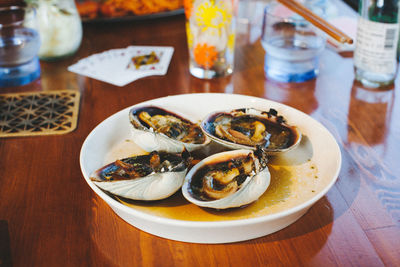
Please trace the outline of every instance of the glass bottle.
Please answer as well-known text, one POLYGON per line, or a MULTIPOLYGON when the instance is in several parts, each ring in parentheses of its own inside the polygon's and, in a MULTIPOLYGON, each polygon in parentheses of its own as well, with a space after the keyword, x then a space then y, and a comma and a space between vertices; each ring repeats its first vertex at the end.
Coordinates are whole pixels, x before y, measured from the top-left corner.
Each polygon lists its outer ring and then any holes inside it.
POLYGON ((37 11, 38 25, 38 29, 41 41, 41 46, 39 52, 39 59, 47 61, 51 61, 63 58, 71 55, 75 53, 79 47, 82 39, 82 25, 79 13, 78 12, 74 0, 26 0, 27 3, 35 7, 37 11))
POLYGON ((398 8, 399 10, 398 0, 360 0, 359 11, 360 16, 358 21, 356 46, 354 56, 355 79, 361 82, 364 86, 374 88, 387 86, 393 83, 397 72, 397 61, 396 57, 399 34, 399 29, 398 8))

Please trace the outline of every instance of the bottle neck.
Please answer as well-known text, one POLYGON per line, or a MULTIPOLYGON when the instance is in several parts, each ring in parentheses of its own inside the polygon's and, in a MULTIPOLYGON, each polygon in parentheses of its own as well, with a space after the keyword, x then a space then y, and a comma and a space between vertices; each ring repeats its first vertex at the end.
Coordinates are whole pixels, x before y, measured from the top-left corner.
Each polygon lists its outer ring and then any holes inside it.
POLYGON ((398 23, 399 21, 398 15, 399 5, 398 0, 360 0, 359 12, 362 17, 371 21, 386 23, 398 23))

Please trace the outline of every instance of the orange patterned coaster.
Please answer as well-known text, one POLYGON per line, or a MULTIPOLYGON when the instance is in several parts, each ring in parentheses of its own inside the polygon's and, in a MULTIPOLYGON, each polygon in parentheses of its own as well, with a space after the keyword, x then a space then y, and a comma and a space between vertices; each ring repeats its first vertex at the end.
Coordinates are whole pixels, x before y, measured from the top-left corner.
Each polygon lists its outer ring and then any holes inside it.
POLYGON ((66 90, 58 91, 35 92, 29 93, 20 93, 0 94, 0 137, 32 136, 39 135, 45 135, 64 134, 72 131, 76 128, 79 108, 80 93, 76 91, 66 90))

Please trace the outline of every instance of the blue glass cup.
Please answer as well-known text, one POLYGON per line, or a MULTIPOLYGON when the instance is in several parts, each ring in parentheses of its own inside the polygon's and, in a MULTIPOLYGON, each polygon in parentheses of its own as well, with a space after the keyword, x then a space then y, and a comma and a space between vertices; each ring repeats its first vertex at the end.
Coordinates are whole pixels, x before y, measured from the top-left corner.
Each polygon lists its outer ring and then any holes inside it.
POLYGON ((38 57, 38 53, 40 46, 40 40, 38 32, 34 29, 36 18, 35 9, 16 6, 11 6, 9 7, 0 7, 0 87, 20 86, 31 82, 40 77, 40 66, 38 57))
POLYGON ((322 32, 300 16, 280 4, 274 2, 266 6, 264 12, 261 41, 266 53, 265 58, 264 68, 266 76, 274 80, 281 82, 303 82, 315 78, 319 70, 319 56, 325 46, 325 38, 322 32))

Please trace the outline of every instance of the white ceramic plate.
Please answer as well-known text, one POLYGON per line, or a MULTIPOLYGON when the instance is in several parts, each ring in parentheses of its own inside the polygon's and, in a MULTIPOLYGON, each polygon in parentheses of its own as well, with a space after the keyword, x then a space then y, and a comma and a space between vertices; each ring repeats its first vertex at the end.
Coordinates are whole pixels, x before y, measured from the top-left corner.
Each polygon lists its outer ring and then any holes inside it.
POLYGON ((186 115, 194 121, 199 121, 209 113, 218 110, 222 110, 251 107, 263 110, 275 109, 287 119, 288 123, 297 125, 302 132, 303 138, 299 146, 295 149, 280 156, 272 158, 269 165, 271 176, 271 183, 269 188, 258 201, 243 208, 224 211, 217 211, 198 207, 186 201, 179 192, 168 199, 153 202, 123 201, 112 197, 102 191, 90 181, 89 176, 92 172, 116 157, 124 157, 139 151, 130 138, 131 126, 129 122, 128 112, 132 107, 127 108, 111 116, 98 125, 87 137, 81 149, 80 160, 81 170, 86 181, 96 194, 100 197, 124 220, 130 224, 146 232, 162 237, 175 240, 198 243, 226 243, 247 240, 263 236, 277 231, 293 223, 298 219, 317 201, 324 196, 336 181, 341 165, 341 153, 338 145, 333 137, 324 126, 304 113, 285 105, 260 98, 231 94, 189 94, 165 97, 144 102, 134 106, 149 105, 156 105, 186 115))

